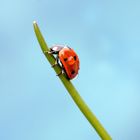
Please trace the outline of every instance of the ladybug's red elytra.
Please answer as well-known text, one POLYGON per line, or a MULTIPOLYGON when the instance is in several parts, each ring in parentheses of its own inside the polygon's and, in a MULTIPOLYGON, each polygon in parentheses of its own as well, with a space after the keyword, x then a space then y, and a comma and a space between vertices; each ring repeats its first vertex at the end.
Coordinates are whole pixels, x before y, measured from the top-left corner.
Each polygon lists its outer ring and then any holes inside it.
POLYGON ((69 80, 73 79, 74 78, 75 78, 78 73, 79 69, 79 63, 80 65, 79 59, 77 55, 72 48, 69 47, 64 45, 55 45, 50 48, 50 51, 47 52, 50 54, 55 54, 57 55, 55 64, 52 65, 52 67, 53 67, 59 63, 59 61, 60 61, 62 68, 62 69, 61 73, 57 74, 59 75, 63 73, 64 72, 69 80))

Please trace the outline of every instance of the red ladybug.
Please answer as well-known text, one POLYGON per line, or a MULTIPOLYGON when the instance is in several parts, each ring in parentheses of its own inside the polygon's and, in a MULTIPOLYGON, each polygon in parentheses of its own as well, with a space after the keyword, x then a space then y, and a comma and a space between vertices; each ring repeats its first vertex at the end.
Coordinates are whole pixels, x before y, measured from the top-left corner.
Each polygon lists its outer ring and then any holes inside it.
POLYGON ((78 74, 79 68, 79 59, 77 55, 74 51, 74 50, 67 46, 59 45, 55 45, 51 47, 49 52, 47 53, 51 54, 55 54, 57 55, 55 64, 52 65, 52 67, 53 67, 59 63, 59 61, 61 62, 62 70, 62 72, 57 75, 59 75, 63 73, 64 72, 66 74, 67 78, 71 80, 72 79, 78 74))

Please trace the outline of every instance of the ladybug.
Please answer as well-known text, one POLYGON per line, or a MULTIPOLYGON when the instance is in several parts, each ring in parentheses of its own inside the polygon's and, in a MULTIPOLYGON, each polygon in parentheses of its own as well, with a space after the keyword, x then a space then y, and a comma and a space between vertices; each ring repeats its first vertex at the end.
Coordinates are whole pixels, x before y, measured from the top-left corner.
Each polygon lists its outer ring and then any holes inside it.
POLYGON ((58 76, 64 73, 65 73, 67 78, 70 80, 74 78, 75 78, 78 73, 79 69, 79 59, 77 55, 73 49, 65 45, 55 45, 53 46, 52 46, 48 52, 50 54, 54 54, 58 55, 56 57, 56 62, 51 66, 53 67, 59 64, 60 64, 61 68, 62 66, 62 70, 58 75, 58 76))

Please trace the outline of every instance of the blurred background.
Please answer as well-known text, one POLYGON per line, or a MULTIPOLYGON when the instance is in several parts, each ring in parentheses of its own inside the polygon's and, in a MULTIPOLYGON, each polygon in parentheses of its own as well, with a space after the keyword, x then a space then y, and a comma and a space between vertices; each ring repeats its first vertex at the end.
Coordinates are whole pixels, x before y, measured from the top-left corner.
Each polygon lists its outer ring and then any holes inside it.
POLYGON ((36 20, 49 46, 56 44, 66 44, 72 47, 78 53, 81 63, 79 76, 72 81, 82 97, 100 121, 110 134, 114 140, 131 140, 140 139, 140 50, 140 1, 136 0, 120 0, 116 1, 106 0, 85 0, 81 1, 67 0, 11 0, 0 1, 0 140, 94 140, 99 140, 100 138, 79 110, 52 69, 41 51, 33 30, 32 22, 36 20))

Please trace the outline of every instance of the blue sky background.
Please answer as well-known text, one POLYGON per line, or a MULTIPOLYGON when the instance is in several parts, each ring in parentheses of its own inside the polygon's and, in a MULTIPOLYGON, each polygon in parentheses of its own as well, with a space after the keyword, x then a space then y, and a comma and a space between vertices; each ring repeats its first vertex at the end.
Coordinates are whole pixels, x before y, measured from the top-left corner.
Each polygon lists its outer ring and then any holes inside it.
POLYGON ((81 63, 79 77, 72 81, 85 101, 113 138, 115 140, 129 140, 140 139, 140 50, 140 1, 136 0, 121 0, 115 1, 105 0, 85 0, 81 1, 67 0, 8 0, 4 1, 0 0, 0 140, 89 140, 96 140, 100 139, 98 135, 78 109, 50 66, 41 51, 35 36, 32 25, 33 21, 36 20, 49 46, 53 44, 66 44, 72 47, 78 53, 81 63))

